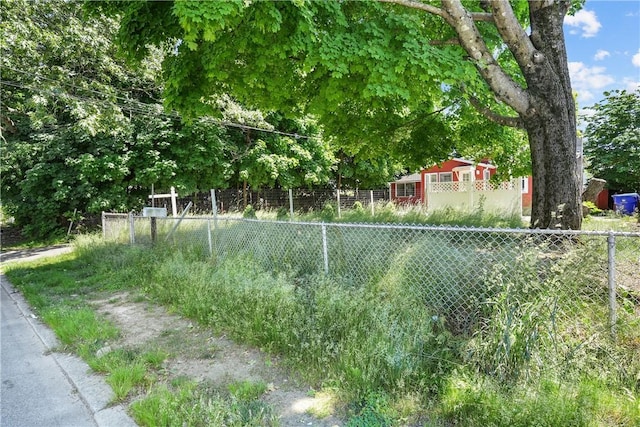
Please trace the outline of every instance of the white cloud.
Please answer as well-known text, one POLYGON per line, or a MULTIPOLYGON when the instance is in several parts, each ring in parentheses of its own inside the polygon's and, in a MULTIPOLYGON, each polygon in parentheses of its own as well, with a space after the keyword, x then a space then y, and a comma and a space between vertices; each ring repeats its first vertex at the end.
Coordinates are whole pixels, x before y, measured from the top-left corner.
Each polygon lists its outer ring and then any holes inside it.
MULTIPOLYGON (((582 32, 581 36, 585 38, 593 37, 597 34, 601 27, 595 12, 584 9, 582 9, 573 16, 566 15, 564 23, 572 27, 576 27, 582 32)), ((578 30, 571 30, 570 34, 577 34, 578 30)))
POLYGON ((632 64, 637 67, 640 67, 640 48, 637 53, 632 57, 632 64))
POLYGON ((606 67, 589 67, 581 62, 569 62, 568 66, 573 89, 578 93, 578 98, 580 102, 586 102, 595 99, 595 92, 601 92, 602 89, 616 81, 611 75, 606 73, 606 67))
POLYGON ((640 80, 637 79, 635 80, 628 78, 626 78, 622 80, 624 84, 624 89, 630 92, 640 91, 640 80))
POLYGON ((594 60, 602 60, 611 55, 608 51, 600 49, 601 50, 598 50, 594 56, 594 60))

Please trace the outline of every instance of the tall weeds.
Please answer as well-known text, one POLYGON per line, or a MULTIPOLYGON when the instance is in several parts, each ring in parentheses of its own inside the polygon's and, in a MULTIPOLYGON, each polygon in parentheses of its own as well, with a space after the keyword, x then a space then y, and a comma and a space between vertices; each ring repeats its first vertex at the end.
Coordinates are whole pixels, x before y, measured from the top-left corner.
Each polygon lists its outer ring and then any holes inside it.
POLYGON ((606 242, 588 238, 560 240, 474 231, 453 234, 434 230, 407 233, 388 229, 355 230, 348 227, 327 227, 329 274, 324 275, 322 226, 278 223, 220 221, 212 236, 212 257, 202 245, 203 240, 192 239, 195 245, 156 245, 153 250, 100 246, 81 255, 103 260, 106 269, 114 267, 147 293, 187 315, 238 340, 281 354, 315 384, 336 387, 345 397, 362 403, 361 419, 385 412, 369 408, 387 400, 370 397, 379 393, 397 398, 415 394, 433 412, 431 421, 472 425, 593 425, 593 419, 604 425, 616 425, 609 418, 631 425, 640 418, 634 405, 640 392, 637 335, 629 325, 639 325, 635 308, 620 314, 622 342, 613 342, 609 331, 605 264, 606 242), (144 280, 131 274, 144 270, 144 280), (617 404, 607 398, 609 394, 620 398, 617 404), (517 407, 509 407, 511 394, 517 407), (594 419, 599 410, 607 416, 594 419))

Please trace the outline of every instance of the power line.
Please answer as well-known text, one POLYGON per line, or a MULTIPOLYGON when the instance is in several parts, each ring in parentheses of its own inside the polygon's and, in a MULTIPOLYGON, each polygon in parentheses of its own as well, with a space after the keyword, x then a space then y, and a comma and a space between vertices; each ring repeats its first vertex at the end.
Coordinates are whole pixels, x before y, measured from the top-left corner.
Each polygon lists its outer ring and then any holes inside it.
MULTIPOLYGON (((153 104, 147 104, 134 99, 119 97, 115 95, 77 86, 70 83, 61 82, 57 80, 8 67, 3 67, 5 68, 34 78, 47 80, 55 83, 59 85, 93 93, 108 98, 115 98, 127 103, 132 103, 145 108, 153 108, 153 104)), ((156 116, 160 115, 172 119, 181 119, 181 116, 176 112, 171 113, 152 111, 145 111, 139 108, 135 108, 129 105, 124 105, 106 100, 101 100, 67 93, 64 95, 70 98, 89 102, 115 105, 123 109, 149 116, 151 113, 156 116)), ((236 128, 243 130, 250 130, 274 134, 291 137, 297 139, 317 139, 318 137, 285 132, 221 120, 211 117, 207 117, 220 126, 236 128)), ((33 91, 36 92, 44 92, 50 95, 58 97, 63 95, 53 91, 22 84, 5 80, 0 80, 0 84, 33 91)), ((102 83, 83 78, 90 83, 102 83)))

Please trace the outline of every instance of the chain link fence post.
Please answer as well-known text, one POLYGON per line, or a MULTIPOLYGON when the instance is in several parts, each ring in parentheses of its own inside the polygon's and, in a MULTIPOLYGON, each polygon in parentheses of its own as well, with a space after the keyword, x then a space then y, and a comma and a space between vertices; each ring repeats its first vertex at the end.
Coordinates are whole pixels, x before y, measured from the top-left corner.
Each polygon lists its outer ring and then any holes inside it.
POLYGON ((329 273, 328 252, 327 232, 327 228, 325 223, 322 223, 321 230, 322 228, 322 243, 323 251, 324 271, 327 276, 329 273))
POLYGON ((292 189, 289 189, 288 192, 289 200, 290 216, 290 220, 293 221, 294 219, 294 210, 293 197, 293 193, 292 189))
POLYGON ((609 310, 609 322, 611 333, 614 339, 616 336, 617 308, 616 299, 617 295, 616 294, 615 271, 615 255, 616 245, 615 234, 611 231, 610 231, 607 238, 608 245, 608 276, 609 310))
POLYGON ((209 255, 210 257, 213 256, 213 247, 212 243, 211 226, 211 220, 209 219, 207 219, 207 237, 208 241, 209 255))
POLYGON ((102 232, 103 240, 106 240, 106 216, 104 211, 101 212, 101 216, 102 232))
POLYGON ((129 237, 130 243, 131 245, 135 244, 135 234, 134 219, 133 212, 129 212, 128 218, 129 220, 129 237))

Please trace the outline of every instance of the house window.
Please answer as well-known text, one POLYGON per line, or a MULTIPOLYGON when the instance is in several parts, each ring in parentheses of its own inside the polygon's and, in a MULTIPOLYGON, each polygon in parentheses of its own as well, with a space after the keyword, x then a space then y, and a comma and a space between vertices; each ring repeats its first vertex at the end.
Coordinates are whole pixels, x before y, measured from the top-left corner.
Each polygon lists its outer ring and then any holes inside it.
POLYGON ((484 169, 483 176, 484 181, 489 181, 490 179, 490 171, 488 169, 484 169))
POLYGON ((397 183, 396 186, 396 197, 411 197, 415 196, 415 183, 397 183))
POLYGON ((524 177, 522 178, 521 179, 521 191, 524 195, 524 193, 528 193, 529 189, 529 182, 528 177, 524 177))
POLYGON ((440 173, 439 174, 439 181, 442 182, 453 182, 453 173, 451 172, 442 172, 440 173))
POLYGON ((466 182, 470 182, 471 180, 471 173, 469 172, 462 172, 461 175, 462 181, 466 182))

